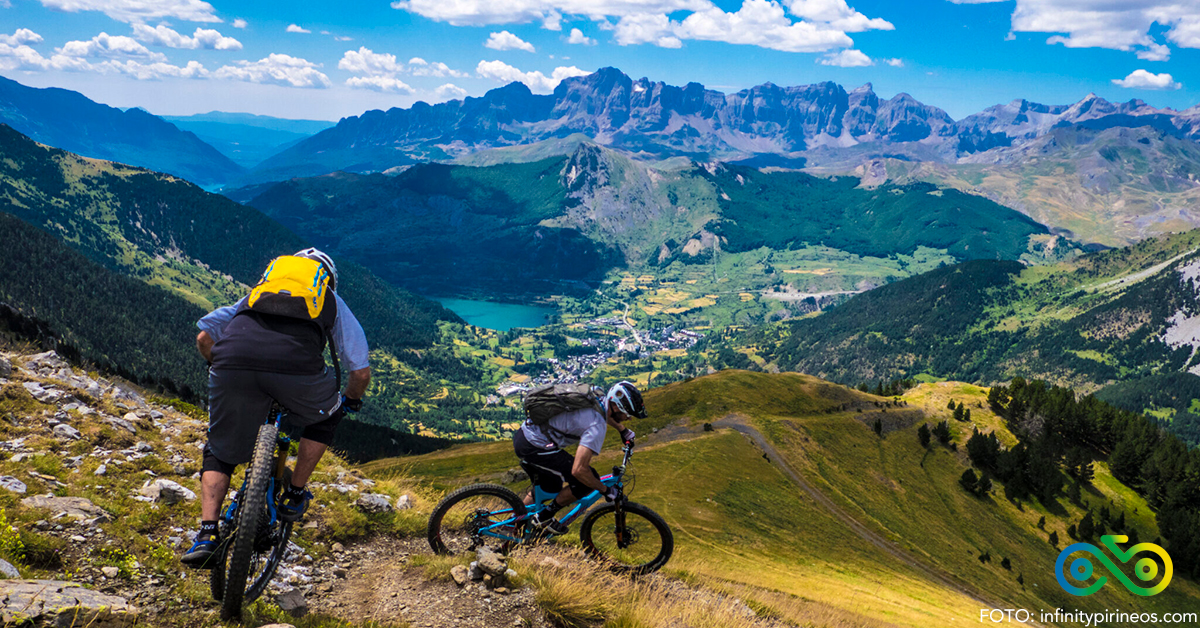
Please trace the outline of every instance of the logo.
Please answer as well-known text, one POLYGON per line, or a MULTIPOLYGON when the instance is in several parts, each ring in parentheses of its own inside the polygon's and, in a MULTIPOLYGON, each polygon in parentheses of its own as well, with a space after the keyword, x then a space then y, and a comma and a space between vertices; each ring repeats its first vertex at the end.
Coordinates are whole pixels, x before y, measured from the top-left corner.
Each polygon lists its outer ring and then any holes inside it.
MULTIPOLYGON (((1064 566, 1071 555, 1078 552, 1085 552, 1100 561, 1110 574, 1131 592, 1140 596, 1152 596, 1164 591, 1173 577, 1173 565, 1170 557, 1162 547, 1152 543, 1139 543, 1123 551, 1118 544, 1128 542, 1128 537, 1124 535, 1103 535, 1100 542, 1123 564, 1128 564, 1139 552, 1151 552, 1161 559, 1163 570, 1161 581, 1153 587, 1144 588, 1133 582, 1100 548, 1088 543, 1076 543, 1065 548, 1058 556, 1055 568, 1057 580, 1064 590, 1076 596, 1087 596, 1096 592, 1108 582, 1109 578, 1100 574, 1091 585, 1082 588, 1072 585, 1067 578, 1068 573, 1075 581, 1083 583, 1092 577, 1095 566, 1088 557, 1079 557, 1070 563, 1069 571, 1064 572, 1064 566)), ((1133 563, 1134 575, 1143 583, 1150 583, 1159 576, 1159 563, 1147 555, 1133 563)))

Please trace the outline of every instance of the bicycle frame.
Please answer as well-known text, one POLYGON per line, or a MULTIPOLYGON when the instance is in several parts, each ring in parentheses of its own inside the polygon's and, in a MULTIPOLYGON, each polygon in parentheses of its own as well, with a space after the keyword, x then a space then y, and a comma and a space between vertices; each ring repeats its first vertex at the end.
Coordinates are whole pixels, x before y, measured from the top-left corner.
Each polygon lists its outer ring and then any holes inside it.
MULTIPOLYGON (((504 529, 512 530, 520 523, 527 520, 546 508, 545 503, 555 498, 558 493, 547 493, 534 484, 532 488, 534 495, 534 503, 526 506, 526 512, 524 516, 511 518, 479 529, 479 535, 510 542, 524 542, 524 537, 515 537, 505 533, 504 529)), ((597 490, 593 490, 587 495, 575 501, 570 508, 559 520, 564 524, 569 524, 585 513, 604 496, 597 490)), ((632 454, 633 446, 627 444, 623 449, 624 455, 621 465, 613 467, 613 473, 601 476, 600 480, 607 487, 619 486, 618 502, 624 498, 622 490, 623 486, 622 480, 632 454)), ((494 511, 492 515, 501 515, 512 512, 512 509, 494 511)))
MULTIPOLYGON (((278 457, 275 473, 269 480, 268 489, 268 495, 275 495, 277 490, 284 487, 280 487, 275 484, 282 481, 284 468, 286 464, 286 452, 292 441, 290 437, 280 434, 277 438, 277 445, 276 450, 278 457)), ((231 498, 230 502, 222 514, 220 519, 228 526, 232 526, 236 518, 237 512, 240 506, 239 501, 246 488, 249 478, 245 477, 238 492, 231 498)), ((275 404, 268 415, 267 423, 273 423, 277 429, 280 429, 287 411, 275 404)), ((267 499, 267 507, 269 516, 268 525, 274 525, 278 520, 275 500, 267 499)))

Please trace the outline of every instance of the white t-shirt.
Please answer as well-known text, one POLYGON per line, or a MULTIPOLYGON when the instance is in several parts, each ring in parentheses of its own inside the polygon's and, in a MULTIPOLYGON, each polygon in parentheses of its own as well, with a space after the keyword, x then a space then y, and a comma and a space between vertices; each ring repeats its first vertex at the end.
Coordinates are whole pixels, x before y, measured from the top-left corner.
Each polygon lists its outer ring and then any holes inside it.
POLYGON ((586 447, 596 454, 599 454, 607 431, 607 423, 604 415, 592 407, 563 413, 551 418, 545 426, 537 426, 527 420, 521 428, 529 443, 539 448, 547 450, 560 449, 573 444, 577 444, 586 447))

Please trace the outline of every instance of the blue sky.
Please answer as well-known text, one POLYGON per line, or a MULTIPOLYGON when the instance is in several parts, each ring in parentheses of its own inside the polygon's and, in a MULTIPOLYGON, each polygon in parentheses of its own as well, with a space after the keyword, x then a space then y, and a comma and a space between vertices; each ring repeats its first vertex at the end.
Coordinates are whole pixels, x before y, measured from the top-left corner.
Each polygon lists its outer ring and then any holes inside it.
POLYGON ((612 65, 631 75, 679 85, 694 81, 728 93, 767 81, 788 86, 831 80, 851 89, 869 81, 883 98, 903 91, 958 118, 1019 97, 1051 104, 1071 103, 1092 91, 1111 100, 1143 99, 1155 106, 1185 109, 1200 102, 1200 3, 1195 0, 903 0, 350 0, 342 3, 175 0, 0 0, 0 74, 33 86, 70 88, 115 107, 141 106, 157 114, 180 115, 221 109, 295 118, 335 119, 369 110, 478 95, 512 80, 520 80, 545 94, 562 78, 612 65))

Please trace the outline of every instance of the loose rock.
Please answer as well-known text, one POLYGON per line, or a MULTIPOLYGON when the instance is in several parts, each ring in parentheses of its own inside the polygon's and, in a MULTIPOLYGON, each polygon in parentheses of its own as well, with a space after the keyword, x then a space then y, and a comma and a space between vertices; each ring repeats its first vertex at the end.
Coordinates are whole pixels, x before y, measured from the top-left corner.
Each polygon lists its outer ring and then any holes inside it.
POLYGON ((503 576, 507 569, 502 557, 498 554, 485 547, 482 547, 477 550, 477 562, 480 569, 485 573, 494 576, 503 576))
POLYGON ((469 574, 467 568, 461 565, 456 565, 450 570, 450 574, 455 583, 459 586, 464 586, 469 579, 469 574))
POLYGON ((105 511, 86 498, 78 497, 59 497, 52 495, 39 495, 22 499, 21 504, 27 507, 48 509, 58 515, 68 516, 80 520, 95 519, 100 522, 108 522, 112 519, 105 511))
POLYGON ((4 560, 0 560, 0 575, 2 575, 6 578, 13 579, 20 579, 20 573, 13 565, 4 560))
POLYGON ((286 612, 291 616, 299 618, 307 614, 308 610, 307 602, 301 592, 296 589, 292 589, 276 596, 276 603, 280 609, 286 612))
POLYGON ((101 568, 101 572, 108 578, 116 578, 119 574, 119 568, 112 566, 106 566, 101 568))
POLYGON ((87 626, 91 628, 126 628, 135 625, 139 618, 139 610, 122 598, 82 588, 74 583, 48 580, 0 580, 0 623, 5 625, 62 626, 87 626))
POLYGON ((12 476, 0 476, 0 487, 12 492, 20 494, 24 494, 27 489, 26 485, 17 478, 12 476))
POLYGON ((83 435, 76 429, 64 423, 54 426, 53 431, 56 436, 73 440, 79 440, 83 435))
POLYGON ((397 498, 395 505, 395 510, 406 510, 412 508, 412 504, 411 495, 405 494, 397 498))
POLYGON ((358 508, 367 513, 377 514, 390 512, 394 509, 387 496, 379 494, 370 493, 366 493, 361 495, 355 503, 358 508))
POLYGON ((148 480, 139 492, 144 496, 167 505, 172 505, 184 501, 191 501, 197 499, 194 492, 171 480, 159 478, 154 480, 148 480))

